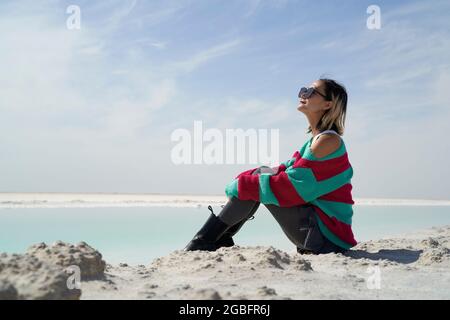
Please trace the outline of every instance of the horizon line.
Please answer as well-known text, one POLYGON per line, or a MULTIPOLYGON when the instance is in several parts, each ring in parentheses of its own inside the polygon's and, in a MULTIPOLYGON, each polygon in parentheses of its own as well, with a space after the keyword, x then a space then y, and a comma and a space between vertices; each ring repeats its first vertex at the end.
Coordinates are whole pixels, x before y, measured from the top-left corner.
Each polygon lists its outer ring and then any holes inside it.
MULTIPOLYGON (((129 193, 107 192, 0 192, 0 208, 37 207, 84 207, 89 206, 93 207, 116 206, 201 206, 209 204, 215 204, 220 205, 227 201, 226 195, 210 194, 150 193, 129 193)), ((446 199, 393 198, 372 198, 362 197, 353 199, 355 205, 417 205, 450 206, 450 200, 446 199)))

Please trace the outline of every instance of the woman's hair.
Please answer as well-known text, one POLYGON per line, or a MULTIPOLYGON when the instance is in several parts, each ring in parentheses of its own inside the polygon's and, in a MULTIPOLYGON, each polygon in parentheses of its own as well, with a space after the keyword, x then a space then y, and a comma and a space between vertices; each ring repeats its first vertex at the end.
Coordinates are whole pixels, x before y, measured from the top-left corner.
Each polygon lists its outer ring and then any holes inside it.
MULTIPOLYGON (((346 114, 347 102, 348 99, 346 90, 344 86, 334 80, 326 78, 322 78, 318 79, 323 83, 323 85, 325 92, 326 100, 331 101, 331 108, 325 111, 325 112, 319 121, 317 125, 317 129, 321 132, 327 130, 332 130, 336 131, 339 135, 343 135, 344 131, 346 114)), ((309 126, 306 133, 312 132, 311 126, 309 126)))

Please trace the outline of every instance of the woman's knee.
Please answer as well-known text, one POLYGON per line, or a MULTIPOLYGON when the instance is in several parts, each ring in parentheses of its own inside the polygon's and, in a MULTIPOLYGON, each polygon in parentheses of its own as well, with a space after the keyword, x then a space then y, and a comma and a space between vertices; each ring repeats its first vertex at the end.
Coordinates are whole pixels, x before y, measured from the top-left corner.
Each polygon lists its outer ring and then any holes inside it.
POLYGON ((283 231, 291 242, 296 246, 299 253, 307 253, 305 252, 316 254, 336 252, 345 252, 345 250, 336 245, 324 236, 320 229, 318 222, 318 218, 313 207, 309 205, 304 205, 292 207, 279 207, 275 205, 267 204, 265 205, 280 225, 283 231))
POLYGON ((269 209, 281 226, 283 230, 290 240, 300 249, 315 252, 319 252, 325 244, 326 240, 319 228, 314 209, 311 206, 305 205, 286 208, 279 208, 269 207, 269 209))
POLYGON ((242 200, 235 197, 231 197, 221 211, 218 216, 221 220, 230 225, 233 225, 243 220, 244 219, 248 219, 251 214, 252 216, 259 206, 259 202, 251 200, 242 200))

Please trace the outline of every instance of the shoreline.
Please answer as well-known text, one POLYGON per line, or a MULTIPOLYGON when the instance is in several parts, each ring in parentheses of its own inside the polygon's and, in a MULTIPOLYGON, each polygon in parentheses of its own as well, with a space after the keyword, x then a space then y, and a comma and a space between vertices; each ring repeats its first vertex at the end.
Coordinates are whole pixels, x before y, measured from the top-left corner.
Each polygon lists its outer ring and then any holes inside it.
MULTIPOLYGON (((0 208, 56 208, 111 207, 202 207, 210 205, 214 205, 218 206, 226 203, 227 199, 225 195, 206 195, 172 194, 116 193, 52 193, 50 192, 30 193, 4 192, 0 194, 0 208)), ((418 199, 390 198, 354 198, 355 206, 450 206, 450 200, 418 199)))

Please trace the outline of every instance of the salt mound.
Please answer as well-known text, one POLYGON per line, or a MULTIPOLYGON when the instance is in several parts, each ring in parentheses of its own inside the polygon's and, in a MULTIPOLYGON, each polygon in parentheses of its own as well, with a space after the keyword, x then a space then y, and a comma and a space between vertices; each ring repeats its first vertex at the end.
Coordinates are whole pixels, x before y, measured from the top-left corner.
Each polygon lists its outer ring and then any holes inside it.
POLYGON ((101 278, 104 274, 106 263, 102 259, 102 254, 84 242, 81 242, 76 245, 65 243, 61 241, 58 241, 50 246, 44 243, 36 244, 28 248, 27 253, 35 257, 40 260, 65 268, 75 265, 80 268, 82 280, 91 279, 96 279, 101 278))
POLYGON ((195 271, 199 271, 207 269, 214 269, 220 266, 226 266, 247 269, 252 269, 256 268, 261 269, 285 269, 292 266, 297 270, 306 271, 312 271, 311 264, 306 260, 300 257, 296 253, 292 256, 281 250, 271 247, 255 246, 257 247, 246 247, 234 246, 232 247, 223 247, 215 251, 190 251, 188 252, 177 250, 166 256, 155 259, 149 267, 153 270, 161 270, 173 268, 183 269, 187 266, 195 271))
POLYGON ((152 281, 158 280, 159 288, 143 288, 143 296, 151 292, 165 299, 171 299, 179 297, 186 299, 250 299, 254 298, 273 299, 289 299, 284 293, 278 293, 278 285, 271 282, 276 277, 297 277, 297 279, 310 276, 312 269, 311 263, 295 251, 290 254, 273 247, 259 246, 231 247, 222 247, 215 251, 185 251, 177 250, 166 256, 155 259, 148 268, 152 281), (180 283, 178 279, 183 279, 183 284, 180 283))
POLYGON ((441 263, 445 260, 450 260, 450 249, 442 244, 437 238, 429 237, 421 241, 421 245, 422 245, 424 249, 419 258, 417 263, 423 265, 430 265, 434 264, 441 263))
POLYGON ((33 256, 27 254, 23 255, 14 254, 10 255, 4 253, 0 255, 0 299, 42 299, 49 300, 64 299, 73 300, 80 299, 81 291, 77 289, 68 289, 67 282, 69 275, 62 269, 49 263, 40 260, 33 256))
POLYGON ((74 245, 59 241, 49 246, 45 243, 41 243, 33 245, 27 250, 26 254, 21 255, 17 254, 9 255, 4 253, 0 255, 0 300, 29 299, 44 299, 48 300, 61 299, 79 299, 81 295, 81 290, 77 289, 69 289, 68 280, 70 276, 75 273, 67 267, 77 266, 80 270, 81 280, 94 279, 99 279, 103 277, 106 265, 102 259, 102 255, 84 242, 74 245))

